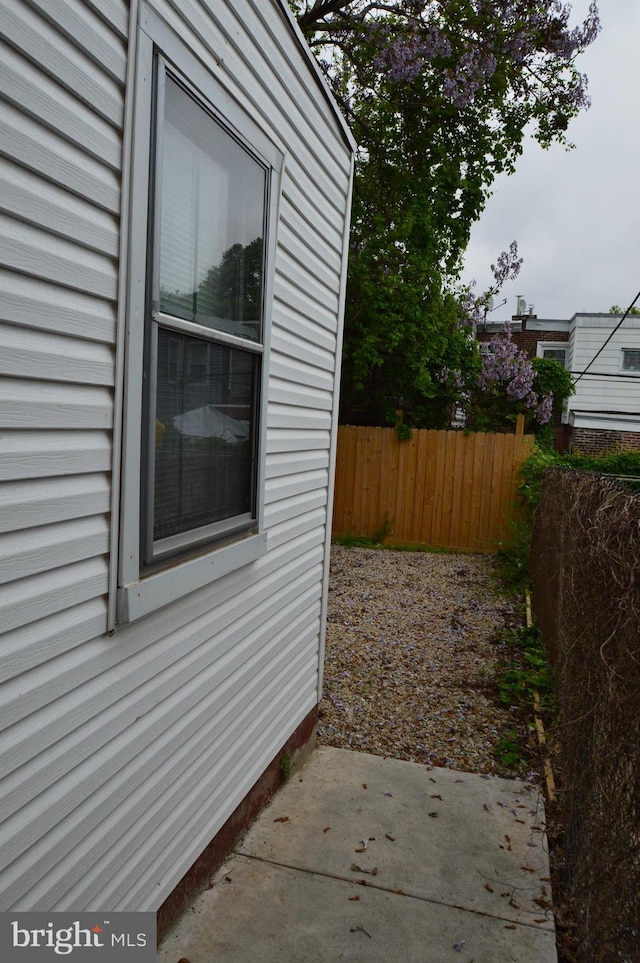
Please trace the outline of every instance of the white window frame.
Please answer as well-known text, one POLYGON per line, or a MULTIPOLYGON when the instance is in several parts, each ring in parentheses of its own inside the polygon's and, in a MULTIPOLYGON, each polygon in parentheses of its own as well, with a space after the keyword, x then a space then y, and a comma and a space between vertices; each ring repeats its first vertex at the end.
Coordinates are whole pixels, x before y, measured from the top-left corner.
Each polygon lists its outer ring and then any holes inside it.
MULTIPOLYGON (((568 346, 568 342, 564 341, 538 341, 536 347, 536 353, 538 358, 545 358, 544 354, 545 350, 551 350, 556 351, 563 350, 565 354, 564 368, 567 368, 568 346)), ((554 361, 559 359, 550 359, 554 361)))
POLYGON ((622 347, 620 354, 620 365, 619 370, 623 375, 636 376, 640 372, 640 368, 629 367, 625 366, 625 357, 627 352, 632 352, 636 354, 640 354, 640 347, 622 347))
POLYGON ((266 553, 267 537, 264 528, 264 494, 268 366, 277 223, 284 155, 226 87, 216 79, 159 17, 143 3, 140 12, 137 41, 130 184, 129 249, 127 291, 125 367, 123 402, 123 436, 116 610, 110 621, 110 629, 134 621, 229 573, 254 562, 266 553), (240 533, 226 543, 206 545, 193 558, 167 560, 163 567, 145 575, 141 562, 141 526, 140 489, 143 470, 143 371, 148 295, 148 240, 150 209, 149 175, 152 150, 153 87, 154 61, 158 55, 219 121, 264 164, 268 172, 267 233, 265 240, 265 264, 261 385, 258 406, 258 450, 256 480, 256 521, 252 533, 240 533))

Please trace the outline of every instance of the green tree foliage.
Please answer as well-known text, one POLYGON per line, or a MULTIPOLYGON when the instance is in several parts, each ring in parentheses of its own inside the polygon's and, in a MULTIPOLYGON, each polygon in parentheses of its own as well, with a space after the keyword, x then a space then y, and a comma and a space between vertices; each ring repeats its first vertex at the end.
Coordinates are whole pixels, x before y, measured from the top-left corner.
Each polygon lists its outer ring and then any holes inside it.
POLYGON ((533 390, 541 397, 551 394, 552 402, 552 414, 555 418, 561 414, 567 399, 575 394, 576 389, 572 375, 559 361, 549 358, 540 357, 531 359, 531 363, 534 373, 533 390))
POLYGON ((496 175, 514 169, 527 129, 532 129, 542 146, 565 141, 568 123, 588 102, 585 77, 576 69, 576 58, 597 35, 599 24, 595 3, 582 27, 569 26, 569 6, 559 0, 394 0, 382 4, 359 0, 290 0, 291 6, 351 126, 358 144, 346 310, 341 419, 378 424, 390 421, 399 398, 411 409, 414 423, 435 427, 447 422, 453 383, 440 375, 443 370, 461 371, 466 379, 479 364, 460 297, 453 293, 472 225, 480 216, 496 175))

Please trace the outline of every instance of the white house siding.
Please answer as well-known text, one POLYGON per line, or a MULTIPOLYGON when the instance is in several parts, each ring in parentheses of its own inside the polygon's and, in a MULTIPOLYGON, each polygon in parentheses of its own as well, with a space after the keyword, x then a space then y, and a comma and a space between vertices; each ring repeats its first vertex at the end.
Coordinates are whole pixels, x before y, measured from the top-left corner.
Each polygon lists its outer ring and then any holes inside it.
POLYGON ((279 749, 317 702, 339 323, 340 288, 349 196, 351 148, 277 0, 157 0, 151 7, 238 98, 286 155, 277 243, 275 293, 269 369, 265 512, 269 551, 261 559, 110 635, 106 635, 112 482, 120 195, 129 10, 120 0, 0 0, 3 40, 0 94, 4 133, 0 141, 2 240, 1 304, 0 577, 7 582, 0 594, 0 720, 4 731, 0 748, 0 909, 156 909, 254 784, 279 749))
MULTIPOLYGON (((622 371, 622 348, 640 349, 640 319, 633 316, 627 317, 612 336, 614 329, 622 318, 614 315, 585 315, 575 315, 572 321, 567 365, 576 377, 582 372, 587 371, 576 383, 576 394, 569 400, 570 412, 575 412, 573 419, 577 426, 586 416, 591 426, 604 428, 615 421, 616 416, 634 416, 636 426, 640 415, 640 380, 622 371), (594 417, 599 417, 602 424, 593 422, 594 417), (612 334, 611 340, 603 347, 612 334)), ((624 427, 624 422, 616 423, 616 427, 624 427)))

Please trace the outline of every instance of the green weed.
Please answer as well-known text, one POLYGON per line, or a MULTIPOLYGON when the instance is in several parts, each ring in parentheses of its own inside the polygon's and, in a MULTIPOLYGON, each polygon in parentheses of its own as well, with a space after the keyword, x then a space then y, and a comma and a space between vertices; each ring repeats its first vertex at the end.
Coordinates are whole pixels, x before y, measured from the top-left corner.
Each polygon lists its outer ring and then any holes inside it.
POLYGON ((281 756, 278 768, 281 776, 284 781, 287 781, 291 776, 297 765, 290 750, 284 750, 281 756))
POLYGON ((505 768, 519 770, 525 768, 526 764, 526 759, 522 753, 522 748, 517 730, 513 729, 509 729, 505 735, 499 740, 493 751, 494 756, 505 768))

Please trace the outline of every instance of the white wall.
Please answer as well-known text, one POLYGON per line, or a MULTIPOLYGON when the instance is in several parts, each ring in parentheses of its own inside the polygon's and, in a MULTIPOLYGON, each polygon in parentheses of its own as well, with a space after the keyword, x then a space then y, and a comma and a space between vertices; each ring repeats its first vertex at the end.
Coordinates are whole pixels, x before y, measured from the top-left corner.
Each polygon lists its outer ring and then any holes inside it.
POLYGON ((265 504, 268 551, 264 558, 109 636, 106 632, 111 551, 110 509, 117 462, 112 443, 115 416, 119 265, 118 261, 129 10, 122 0, 0 1, 0 23, 9 40, 1 49, 0 114, 8 132, 1 162, 0 381, 0 571, 5 584, 0 595, 0 715, 3 731, 0 753, 0 909, 156 909, 255 782, 286 739, 317 702, 330 487, 329 473, 340 340, 340 288, 350 183, 351 148, 276 0, 236 0, 232 3, 154 0, 152 7, 237 97, 287 155, 278 238, 269 377, 265 504))
MULTIPOLYGON (((640 379, 637 372, 623 372, 622 367, 622 348, 640 349, 640 318, 636 316, 627 317, 603 348, 607 340, 621 320, 620 316, 601 314, 589 315, 578 314, 572 320, 567 365, 575 377, 586 371, 576 382, 576 393, 569 401, 569 417, 579 424, 575 419, 588 413, 596 413, 612 416, 634 415, 636 422, 640 422, 640 379)), ((589 427, 598 427, 590 416, 589 427)), ((600 427, 610 426, 603 423, 600 427)))

